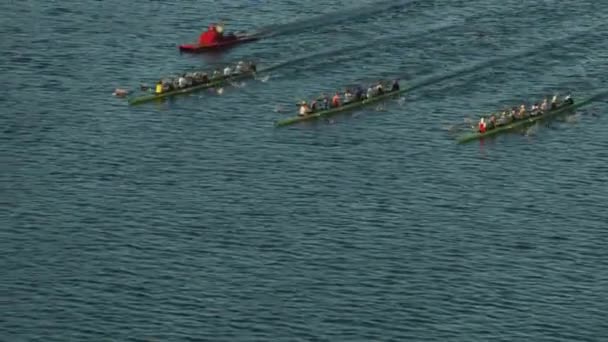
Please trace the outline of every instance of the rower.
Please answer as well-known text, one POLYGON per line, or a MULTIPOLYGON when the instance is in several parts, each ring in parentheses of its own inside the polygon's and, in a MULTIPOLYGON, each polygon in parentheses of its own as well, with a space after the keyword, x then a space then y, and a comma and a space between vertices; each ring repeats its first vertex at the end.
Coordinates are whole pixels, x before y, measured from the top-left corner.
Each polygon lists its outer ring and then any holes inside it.
POLYGON ((500 116, 496 125, 498 126, 503 125, 508 123, 509 121, 508 113, 505 111, 503 111, 500 116))
POLYGON ((533 116, 537 115, 539 108, 539 107, 538 103, 535 103, 531 106, 530 111, 530 115, 533 116))
POLYGON ((489 129, 491 129, 495 127, 496 127, 497 119, 495 114, 493 113, 491 113, 490 120, 490 124, 489 129))
POLYGON ((520 107, 519 111, 519 115, 521 118, 525 117, 526 113, 526 109, 524 104, 523 103, 520 107))
POLYGON ((329 108, 329 98, 326 94, 322 94, 322 101, 324 110, 330 109, 329 108))
POLYGON ((232 70, 229 65, 224 68, 223 75, 226 77, 230 76, 232 74, 232 70))
POLYGON ((339 92, 336 92, 332 99, 332 107, 334 107, 335 108, 340 106, 340 97, 339 92))
POLYGON ((317 102, 316 100, 312 100, 310 106, 310 112, 315 112, 317 109, 317 102))
POLYGON ((356 88, 355 95, 355 101, 359 101, 362 100, 363 96, 363 90, 361 86, 359 86, 356 88))
POLYGON ((382 84, 380 83, 376 86, 376 90, 377 94, 381 95, 381 93, 382 95, 384 91, 383 90, 382 84))
POLYGON ((221 77, 221 73, 219 69, 217 69, 213 72, 212 77, 214 79, 216 79, 221 77))
POLYGON ((545 97, 540 107, 540 110, 544 112, 545 111, 548 109, 548 101, 546 97, 545 97))
POLYGON ((158 94, 156 95, 163 93, 163 91, 164 89, 162 80, 160 80, 156 83, 155 90, 155 94, 158 94))
POLYGON ((244 63, 243 61, 239 61, 235 69, 235 72, 238 73, 242 73, 244 68, 244 63))
POLYGON ((372 98, 374 94, 374 90, 371 85, 367 90, 366 97, 368 99, 372 98))
POLYGON ((553 96, 551 103, 551 110, 555 109, 557 106, 557 94, 553 96))
POLYGON ((299 116, 304 116, 308 114, 309 114, 310 110, 309 110, 308 106, 305 101, 302 101, 300 105, 299 116))
POLYGON ((207 73, 204 73, 202 74, 200 79, 202 83, 208 83, 209 81, 209 79, 207 73))
POLYGON ((391 90, 391 92, 395 91, 399 91, 400 90, 400 86, 398 81, 396 78, 393 82, 391 90))
POLYGON ((485 133, 486 131, 486 124, 484 118, 482 117, 479 122, 478 127, 479 133, 485 133))
POLYGON ((517 107, 512 107, 510 114, 513 119, 518 119, 518 116, 517 107))
POLYGON ((179 88, 183 88, 187 87, 187 81, 185 73, 184 75, 180 76, 178 80, 178 86, 179 88))
POLYGON ((567 95, 564 100, 564 102, 566 105, 570 105, 574 104, 574 100, 572 99, 571 95, 567 95))
POLYGON ((250 70, 254 72, 254 73, 257 72, 256 65, 254 62, 250 62, 249 65, 250 70))
POLYGON ((346 89, 345 93, 344 94, 344 103, 348 103, 352 101, 352 96, 353 96, 351 92, 350 93, 350 89, 346 89))
POLYGON ((168 81, 163 81, 162 84, 162 92, 172 91, 172 84, 168 81))

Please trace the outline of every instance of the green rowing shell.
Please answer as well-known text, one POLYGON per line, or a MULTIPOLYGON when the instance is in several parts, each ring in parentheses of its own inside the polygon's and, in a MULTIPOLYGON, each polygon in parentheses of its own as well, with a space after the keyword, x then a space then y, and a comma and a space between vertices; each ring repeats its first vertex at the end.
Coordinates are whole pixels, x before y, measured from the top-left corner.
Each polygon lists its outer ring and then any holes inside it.
POLYGON ((340 113, 359 108, 368 105, 382 101, 396 95, 404 93, 410 90, 410 88, 405 88, 400 90, 387 92, 381 95, 374 96, 370 99, 348 103, 341 106, 308 114, 304 116, 298 116, 278 121, 274 124, 277 127, 285 126, 301 122, 308 121, 331 116, 340 113))
POLYGON ((541 115, 533 116, 519 120, 488 130, 484 133, 475 132, 464 134, 457 138, 458 143, 466 143, 475 140, 496 135, 503 132, 510 131, 519 127, 523 127, 528 126, 538 121, 561 114, 574 109, 587 105, 600 97, 606 95, 603 93, 582 100, 569 105, 565 104, 562 105, 541 115))
POLYGON ((175 96, 188 94, 197 91, 212 88, 218 86, 223 85, 231 81, 235 81, 248 78, 255 76, 255 72, 248 72, 240 74, 231 76, 232 77, 223 77, 217 80, 212 80, 208 83, 198 85, 186 88, 174 90, 166 92, 159 94, 150 94, 132 98, 128 101, 130 105, 135 105, 160 99, 167 98, 175 96))

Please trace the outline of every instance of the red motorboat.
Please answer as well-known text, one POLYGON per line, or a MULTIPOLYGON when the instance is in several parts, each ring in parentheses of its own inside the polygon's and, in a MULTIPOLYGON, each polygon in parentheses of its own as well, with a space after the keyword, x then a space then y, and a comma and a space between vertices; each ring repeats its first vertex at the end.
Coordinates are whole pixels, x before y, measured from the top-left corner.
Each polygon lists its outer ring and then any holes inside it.
POLYGON ((248 35, 237 36, 233 33, 223 35, 223 25, 211 24, 206 32, 204 32, 200 35, 198 43, 192 44, 184 44, 179 46, 180 52, 196 53, 216 51, 234 46, 243 43, 254 41, 259 39, 259 37, 248 35))

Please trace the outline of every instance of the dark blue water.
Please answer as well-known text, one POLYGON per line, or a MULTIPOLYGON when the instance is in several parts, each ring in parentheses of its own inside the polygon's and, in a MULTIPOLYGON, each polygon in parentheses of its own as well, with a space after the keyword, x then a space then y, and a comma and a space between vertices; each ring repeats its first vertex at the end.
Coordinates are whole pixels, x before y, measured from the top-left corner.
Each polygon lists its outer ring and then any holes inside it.
POLYGON ((0 67, 5 95, 0 98, 1 141, 0 332, 1 341, 167 341, 190 340, 231 341, 604 341, 608 336, 608 175, 608 125, 605 98, 555 120, 479 143, 456 145, 451 129, 503 106, 542 99, 545 95, 572 93, 576 99, 606 91, 608 9, 601 1, 471 1, 321 2, 219 1, 120 2, 113 1, 1 2, 0 67), (133 107, 110 95, 115 87, 130 87, 190 68, 209 69, 245 58, 257 60, 260 69, 272 67, 273 71, 215 93, 208 91, 162 103, 133 107), (295 102, 356 83, 396 77, 416 89, 399 99, 327 120, 277 129, 272 122, 295 114, 295 102), (266 30, 271 37, 215 56, 179 55, 176 45, 193 41, 208 22, 223 19, 231 30, 266 30))

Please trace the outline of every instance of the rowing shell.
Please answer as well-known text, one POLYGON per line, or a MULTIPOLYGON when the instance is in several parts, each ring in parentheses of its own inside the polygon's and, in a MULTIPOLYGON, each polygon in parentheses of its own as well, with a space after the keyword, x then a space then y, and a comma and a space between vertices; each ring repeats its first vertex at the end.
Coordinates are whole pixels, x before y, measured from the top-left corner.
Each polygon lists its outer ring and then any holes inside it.
POLYGON ((579 108, 588 104, 602 96, 606 96, 606 93, 602 93, 572 104, 564 104, 552 110, 549 110, 543 114, 529 117, 524 119, 517 120, 508 124, 499 126, 483 133, 475 132, 464 134, 457 138, 458 143, 466 143, 471 141, 493 136, 503 132, 510 131, 517 128, 528 126, 538 121, 542 120, 579 108))
POLYGON ((226 77, 222 77, 216 80, 210 80, 210 82, 193 86, 186 88, 173 90, 159 94, 150 94, 136 97, 129 99, 128 103, 131 105, 135 105, 156 100, 182 95, 188 94, 197 91, 211 88, 226 84, 227 83, 248 78, 255 76, 255 72, 250 71, 239 74, 226 77))
POLYGON ((387 92, 381 95, 378 95, 371 98, 360 101, 352 102, 345 104, 341 106, 325 110, 314 112, 303 116, 299 116, 277 121, 275 124, 276 127, 280 127, 290 125, 301 122, 314 120, 329 117, 344 112, 352 110, 388 99, 392 97, 406 92, 410 90, 410 88, 405 88, 400 90, 387 92))

